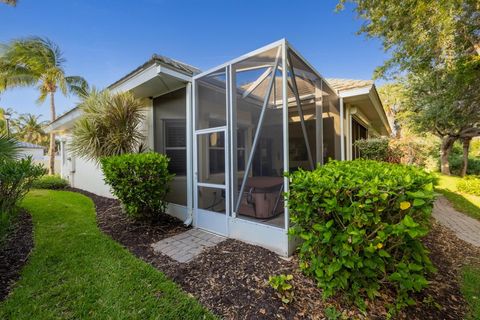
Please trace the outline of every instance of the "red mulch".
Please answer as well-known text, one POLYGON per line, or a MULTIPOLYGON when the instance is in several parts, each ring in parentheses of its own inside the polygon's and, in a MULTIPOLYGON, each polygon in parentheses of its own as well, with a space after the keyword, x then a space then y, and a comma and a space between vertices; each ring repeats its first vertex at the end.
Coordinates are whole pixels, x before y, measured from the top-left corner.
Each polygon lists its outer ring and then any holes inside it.
POLYGON ((25 264, 33 247, 33 226, 31 216, 25 211, 21 211, 15 221, 5 241, 0 248, 0 301, 4 300, 8 295, 16 281, 19 279, 21 269, 25 264))
MULTIPOLYGON (((323 301, 319 290, 314 282, 299 271, 298 262, 295 256, 289 260, 283 259, 272 252, 260 247, 229 239, 206 251, 189 263, 183 264, 175 261, 166 256, 154 253, 150 245, 162 239, 182 232, 188 229, 177 219, 167 216, 153 223, 131 221, 123 215, 118 201, 98 196, 79 190, 74 190, 87 195, 95 202, 97 213, 97 221, 101 230, 123 245, 138 257, 153 265, 164 273, 216 314, 227 319, 325 319, 324 311, 326 307, 331 306, 342 312, 345 319, 382 319, 386 318, 387 304, 392 302, 391 293, 384 291, 376 301, 368 305, 367 314, 362 314, 358 309, 339 298, 323 301), (268 276, 278 274, 292 274, 295 298, 293 302, 287 305, 282 303, 268 283, 268 276)), ((438 271, 430 277, 431 285, 423 292, 415 296, 417 304, 402 311, 396 318, 401 319, 463 319, 467 311, 467 305, 461 294, 458 281, 460 268, 467 263, 476 263, 480 253, 480 249, 458 239, 452 232, 434 222, 432 231, 424 240, 426 245, 431 251, 431 258, 438 271)))

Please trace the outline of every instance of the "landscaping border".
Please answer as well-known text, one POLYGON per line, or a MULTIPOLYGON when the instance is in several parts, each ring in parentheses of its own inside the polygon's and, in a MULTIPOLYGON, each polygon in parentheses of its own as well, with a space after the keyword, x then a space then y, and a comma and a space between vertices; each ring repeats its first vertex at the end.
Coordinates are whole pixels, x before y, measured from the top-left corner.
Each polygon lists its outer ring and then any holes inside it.
POLYGON ((31 215, 29 213, 22 209, 17 216, 10 232, 0 250, 0 301, 3 301, 7 297, 15 283, 19 279, 21 270, 26 263, 34 245, 33 234, 33 224, 31 215))

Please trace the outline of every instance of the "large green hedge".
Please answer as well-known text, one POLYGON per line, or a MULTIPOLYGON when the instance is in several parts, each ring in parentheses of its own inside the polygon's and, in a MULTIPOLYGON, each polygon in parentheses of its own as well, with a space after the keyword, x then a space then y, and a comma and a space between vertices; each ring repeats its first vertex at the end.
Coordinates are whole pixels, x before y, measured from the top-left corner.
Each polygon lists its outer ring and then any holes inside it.
POLYGON ((430 217, 434 201, 433 176, 416 167, 365 160, 343 162, 333 161, 312 171, 299 170, 290 174, 290 191, 287 196, 292 226, 290 233, 304 240, 298 249, 301 269, 307 274, 315 278, 327 298, 337 292, 343 292, 357 303, 361 308, 365 308, 365 298, 373 299, 384 285, 397 291, 396 307, 399 308, 411 302, 409 294, 420 290, 428 285, 425 275, 433 269, 428 253, 420 239, 428 233, 430 217))
POLYGON ((151 218, 163 213, 166 209, 167 203, 165 199, 169 191, 169 185, 172 180, 174 175, 168 172, 168 165, 169 159, 164 155, 156 153, 143 153, 141 154, 127 154, 102 158, 100 162, 102 167, 106 183, 111 186, 113 194, 119 198, 123 205, 126 213, 130 216, 136 218, 151 218))

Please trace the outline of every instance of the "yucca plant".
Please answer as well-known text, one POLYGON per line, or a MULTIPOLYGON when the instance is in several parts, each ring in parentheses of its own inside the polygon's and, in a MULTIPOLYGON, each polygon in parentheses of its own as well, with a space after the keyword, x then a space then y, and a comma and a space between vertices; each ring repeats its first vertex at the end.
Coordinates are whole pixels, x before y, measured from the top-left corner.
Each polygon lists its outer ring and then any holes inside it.
POLYGON ((70 147, 73 153, 86 159, 93 160, 98 162, 100 158, 107 156, 121 155, 122 154, 136 152, 141 145, 145 137, 140 127, 145 118, 145 101, 137 98, 130 92, 112 93, 108 90, 100 91, 93 89, 84 99, 79 106, 84 114, 76 123, 73 130, 73 137, 70 143, 70 147))
POLYGON ((19 150, 19 146, 17 141, 15 139, 4 134, 0 134, 0 160, 7 159, 9 160, 14 159, 18 157, 19 150))

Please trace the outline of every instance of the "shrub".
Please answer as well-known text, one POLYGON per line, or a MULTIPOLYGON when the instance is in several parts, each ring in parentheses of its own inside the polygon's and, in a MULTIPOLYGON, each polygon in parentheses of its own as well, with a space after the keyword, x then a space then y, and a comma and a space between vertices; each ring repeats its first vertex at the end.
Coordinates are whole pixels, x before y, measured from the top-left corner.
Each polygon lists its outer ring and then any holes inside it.
POLYGON ((474 195, 480 196, 480 178, 476 177, 468 176, 459 181, 457 184, 457 189, 461 192, 462 192, 474 195))
POLYGON ((165 198, 169 191, 169 185, 172 180, 174 175, 169 173, 168 168, 169 159, 164 155, 156 153, 145 153, 141 154, 126 154, 118 156, 105 157, 100 160, 106 183, 111 186, 113 194, 121 201, 127 214, 132 217, 136 218, 147 217, 151 218, 165 211, 167 204, 165 198))
POLYGON ((383 285, 396 290, 396 307, 400 308, 412 301, 408 295, 427 286, 426 273, 434 270, 425 248, 419 239, 428 234, 430 217, 434 199, 433 185, 434 177, 418 167, 363 160, 343 162, 333 161, 312 171, 301 170, 288 174, 291 180, 290 191, 287 196, 291 219, 293 226, 290 230, 290 234, 302 238, 303 242, 299 247, 300 268, 308 275, 316 279, 326 298, 339 291, 345 293, 356 302, 359 307, 364 308, 366 298, 374 299, 383 285))
POLYGON ((69 184, 67 183, 69 182, 57 175, 44 175, 33 182, 32 187, 32 188, 41 189, 65 189, 69 184))
MULTIPOLYGON (((463 156, 455 153, 449 156, 449 166, 452 174, 456 175, 460 175, 461 169, 463 165, 463 156)), ((467 175, 480 175, 480 159, 469 157, 468 162, 467 171, 467 175)))
POLYGON ((362 139, 355 141, 355 145, 360 151, 361 158, 379 161, 388 161, 390 154, 389 143, 389 139, 385 138, 374 138, 370 139, 362 139))
POLYGON ((43 166, 33 164, 31 158, 22 159, 17 161, 15 160, 4 158, 0 158, 0 241, 3 238, 15 213, 15 210, 18 203, 30 189, 33 181, 45 173, 43 166))

